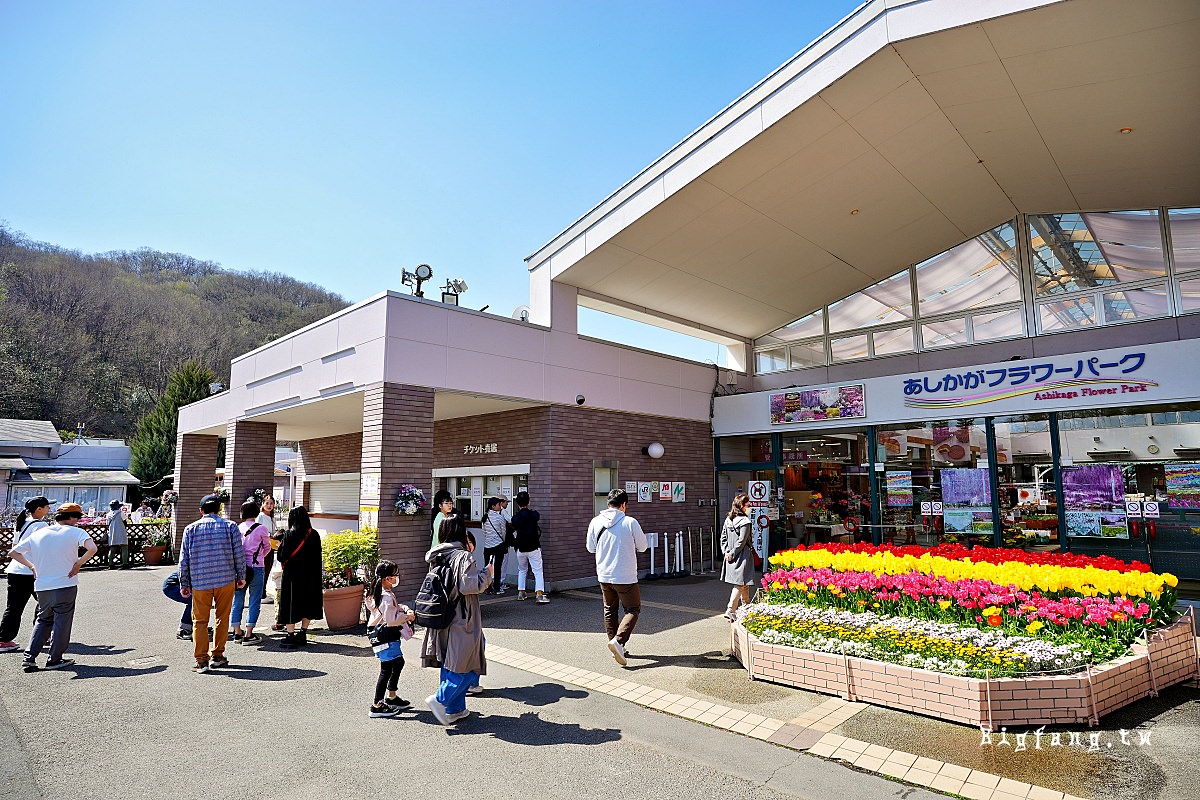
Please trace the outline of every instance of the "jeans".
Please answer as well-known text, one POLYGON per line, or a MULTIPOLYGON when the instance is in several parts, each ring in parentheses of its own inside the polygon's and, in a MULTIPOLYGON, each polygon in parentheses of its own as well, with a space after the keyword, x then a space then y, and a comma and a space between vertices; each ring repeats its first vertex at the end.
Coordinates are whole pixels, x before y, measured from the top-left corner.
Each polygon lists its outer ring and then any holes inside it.
POLYGON ((197 663, 210 661, 208 630, 209 616, 215 604, 214 639, 211 658, 223 657, 228 637, 229 617, 236 583, 230 583, 225 586, 212 589, 192 590, 192 610, 194 653, 197 663))
POLYGON ((8 642, 13 640, 19 631, 23 614, 29 600, 34 594, 34 585, 35 577, 31 575, 8 573, 7 604, 0 622, 0 642, 8 642))
POLYGON ((538 549, 528 552, 517 552, 518 565, 517 588, 519 592, 525 592, 527 572, 531 568, 534 576, 536 591, 541 592, 545 590, 542 566, 542 551, 538 549))
POLYGON ((180 631, 190 631, 192 627, 192 614, 191 610, 192 604, 191 598, 184 598, 181 593, 178 582, 170 582, 164 581, 162 589, 165 596, 177 602, 184 604, 184 608, 182 614, 180 622, 180 631))
POLYGON ((610 640, 615 638, 622 646, 627 643, 637 623, 641 608, 639 584, 615 584, 601 583, 604 607, 604 619, 606 634, 610 640), (625 610, 618 627, 617 613, 618 604, 625 610))
POLYGON ((374 704, 378 705, 383 699, 386 692, 396 693, 399 676, 405 664, 403 655, 396 658, 380 662, 380 672, 375 689, 374 704))
POLYGON ((33 663, 48 639, 50 640, 49 663, 61 660, 70 642, 78 587, 71 586, 58 589, 44 590, 38 593, 38 610, 29 645, 24 656, 25 663, 33 663))
POLYGON ((235 629, 241 627, 241 621, 247 593, 250 599, 247 627, 252 628, 256 626, 259 616, 265 578, 265 567, 252 567, 254 576, 251 582, 241 589, 235 589, 231 615, 231 621, 235 629))
POLYGON ((468 689, 479 684, 479 674, 475 672, 461 673, 451 672, 442 666, 440 674, 441 680, 435 699, 443 705, 449 715, 459 713, 466 709, 465 697, 468 689))

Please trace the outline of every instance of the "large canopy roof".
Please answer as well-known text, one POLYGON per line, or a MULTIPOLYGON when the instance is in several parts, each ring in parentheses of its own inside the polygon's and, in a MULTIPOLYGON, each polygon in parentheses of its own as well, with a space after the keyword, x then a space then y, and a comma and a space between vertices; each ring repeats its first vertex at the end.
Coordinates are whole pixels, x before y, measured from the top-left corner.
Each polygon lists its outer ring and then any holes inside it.
POLYGON ((914 4, 880 0, 866 4, 530 257, 530 268, 548 267, 554 280, 580 288, 584 305, 593 294, 752 339, 1011 219, 1016 213, 1089 211, 1200 204, 1200 46, 1200 5, 1193 0, 1066 0, 1061 2, 928 0, 914 4))

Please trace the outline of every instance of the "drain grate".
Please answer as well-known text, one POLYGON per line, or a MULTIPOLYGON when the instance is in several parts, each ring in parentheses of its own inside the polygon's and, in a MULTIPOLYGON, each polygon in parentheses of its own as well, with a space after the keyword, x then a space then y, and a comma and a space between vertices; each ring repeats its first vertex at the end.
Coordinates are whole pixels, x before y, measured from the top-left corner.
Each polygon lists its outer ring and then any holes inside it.
POLYGON ((128 665, 136 667, 144 667, 154 665, 162 662, 162 657, 155 655, 133 659, 126 662, 128 665))

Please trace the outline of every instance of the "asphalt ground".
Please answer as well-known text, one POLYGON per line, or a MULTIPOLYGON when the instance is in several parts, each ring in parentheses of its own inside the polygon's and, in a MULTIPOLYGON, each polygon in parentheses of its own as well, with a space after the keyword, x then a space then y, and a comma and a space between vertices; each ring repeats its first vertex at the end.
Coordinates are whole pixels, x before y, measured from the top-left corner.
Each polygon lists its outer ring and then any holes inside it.
MULTIPOLYGON (((191 644, 174 638, 180 607, 162 596, 159 587, 170 566, 119 572, 84 572, 70 654, 79 663, 71 669, 23 674, 19 654, 0 655, 0 796, 8 800, 51 798, 315 798, 388 795, 508 798, 654 797, 673 798, 931 798, 933 794, 787 749, 494 664, 483 682, 488 691, 467 703, 477 714, 449 729, 436 724, 420 700, 435 690, 436 672, 419 668, 416 643, 409 643, 399 690, 417 709, 390 720, 366 718, 378 665, 361 632, 331 633, 315 628, 305 651, 281 651, 275 638, 259 646, 229 645, 230 668, 205 675, 192 674, 191 644)), ((633 642, 635 657, 625 677, 771 712, 816 704, 825 698, 749 682, 722 652, 729 631, 720 617, 648 606, 633 642)), ((493 603, 483 610, 491 641, 551 658, 616 670, 603 645, 597 599, 563 594, 547 606, 510 602, 493 603)), ((677 588, 648 586, 647 600, 671 603, 677 588)), ((715 584, 699 583, 694 599, 706 598, 715 584)), ((26 641, 32 625, 29 611, 19 639, 26 641)), ((722 597, 704 608, 723 608, 722 597)), ((274 610, 265 605, 263 623, 274 610)))
MULTIPOLYGON (((1165 688, 1157 698, 1147 698, 1103 718, 1098 728, 1048 728, 1038 751, 1031 731, 1015 730, 1003 745, 998 736, 987 746, 977 728, 870 705, 833 731, 845 736, 1096 800, 1196 800, 1200 792, 1200 689, 1193 684, 1165 688), (1058 731, 1066 743, 1072 731, 1081 734, 1082 747, 1052 746, 1050 734, 1058 731), (1017 752, 1016 733, 1029 733, 1024 751, 1017 752), (1090 734, 1099 734, 1098 749, 1089 753, 1090 734), (1138 730, 1150 741, 1142 745, 1138 730)), ((629 649, 635 654, 624 671, 614 663, 606 650, 598 588, 553 595, 552 605, 534 606, 509 600, 486 606, 489 641, 570 665, 612 675, 778 719, 791 720, 830 697, 749 679, 739 663, 730 658, 729 626, 720 616, 728 599, 728 588, 711 577, 693 577, 642 583, 644 607, 629 649), (548 645, 545 633, 555 634, 548 645)))

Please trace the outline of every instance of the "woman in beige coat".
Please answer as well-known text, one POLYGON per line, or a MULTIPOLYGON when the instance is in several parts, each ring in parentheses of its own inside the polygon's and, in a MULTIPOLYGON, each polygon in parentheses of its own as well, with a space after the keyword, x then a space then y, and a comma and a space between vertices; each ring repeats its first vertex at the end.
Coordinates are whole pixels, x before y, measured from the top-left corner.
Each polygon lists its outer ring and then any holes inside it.
POLYGON ((422 666, 441 668, 441 682, 437 693, 425 699, 436 720, 445 726, 469 716, 465 701, 467 690, 478 685, 480 676, 487 673, 479 596, 493 581, 493 569, 490 564, 483 570, 478 569, 468 538, 464 518, 458 514, 450 514, 442 523, 438 532, 439 544, 427 553, 426 560, 430 567, 447 566, 449 571, 447 583, 453 604, 458 607, 449 626, 442 629, 427 629, 422 650, 422 666))

